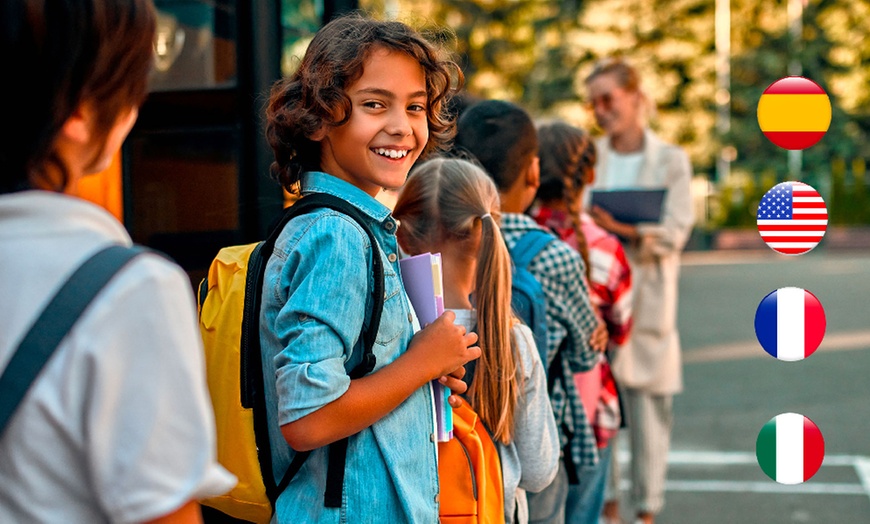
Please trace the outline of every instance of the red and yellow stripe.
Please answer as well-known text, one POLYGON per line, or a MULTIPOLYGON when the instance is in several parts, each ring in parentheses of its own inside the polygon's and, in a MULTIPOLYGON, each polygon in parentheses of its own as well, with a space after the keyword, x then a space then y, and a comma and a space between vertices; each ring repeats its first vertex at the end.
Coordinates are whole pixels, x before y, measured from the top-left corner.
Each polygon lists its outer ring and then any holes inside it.
POLYGON ((832 113, 830 101, 825 91, 815 82, 799 76, 791 76, 779 80, 770 85, 761 96, 757 110, 758 123, 763 133, 776 145, 786 149, 795 150, 805 149, 817 143, 824 135, 830 125, 832 113))

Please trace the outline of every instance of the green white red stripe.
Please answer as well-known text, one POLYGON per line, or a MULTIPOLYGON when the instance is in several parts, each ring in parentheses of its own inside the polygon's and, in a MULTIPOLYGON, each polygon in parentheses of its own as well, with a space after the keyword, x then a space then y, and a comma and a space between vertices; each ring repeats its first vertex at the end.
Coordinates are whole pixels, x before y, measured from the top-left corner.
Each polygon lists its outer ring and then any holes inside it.
POLYGON ((756 456, 760 467, 770 478, 781 484, 799 484, 808 480, 819 470, 824 458, 824 439, 819 429, 808 417, 795 413, 786 413, 776 416, 764 425, 759 433, 756 444, 756 456))

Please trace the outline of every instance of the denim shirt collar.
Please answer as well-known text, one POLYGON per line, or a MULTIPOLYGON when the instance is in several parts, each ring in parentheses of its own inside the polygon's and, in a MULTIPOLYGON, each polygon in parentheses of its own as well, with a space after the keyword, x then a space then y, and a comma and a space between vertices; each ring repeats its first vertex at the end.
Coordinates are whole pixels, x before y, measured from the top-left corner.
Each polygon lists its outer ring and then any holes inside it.
POLYGON ((301 182, 302 193, 327 193, 346 200, 379 223, 384 222, 390 215, 390 209, 359 188, 350 183, 323 172, 315 171, 302 173, 301 182))

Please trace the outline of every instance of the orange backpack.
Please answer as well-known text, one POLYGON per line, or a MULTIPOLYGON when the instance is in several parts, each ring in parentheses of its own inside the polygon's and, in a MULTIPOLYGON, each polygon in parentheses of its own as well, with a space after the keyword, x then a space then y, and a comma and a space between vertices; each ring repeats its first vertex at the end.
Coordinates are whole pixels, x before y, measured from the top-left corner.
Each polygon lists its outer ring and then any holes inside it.
POLYGON ((504 488, 501 465, 498 450, 489 433, 475 412, 467 402, 463 400, 462 407, 453 409, 453 439, 439 444, 440 519, 442 524, 501 524, 505 523, 504 508, 504 488))

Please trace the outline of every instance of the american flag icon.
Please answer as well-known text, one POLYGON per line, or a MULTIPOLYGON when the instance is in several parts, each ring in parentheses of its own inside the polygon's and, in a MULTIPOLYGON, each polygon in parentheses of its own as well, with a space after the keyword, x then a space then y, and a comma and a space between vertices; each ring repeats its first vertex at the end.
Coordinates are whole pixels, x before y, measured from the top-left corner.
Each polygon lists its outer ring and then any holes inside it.
POLYGON ((820 242, 826 231, 828 219, 827 210, 824 201, 814 188, 801 182, 783 182, 770 189, 761 200, 757 213, 757 226, 762 239, 774 250, 785 255, 798 255, 810 251, 820 242))

